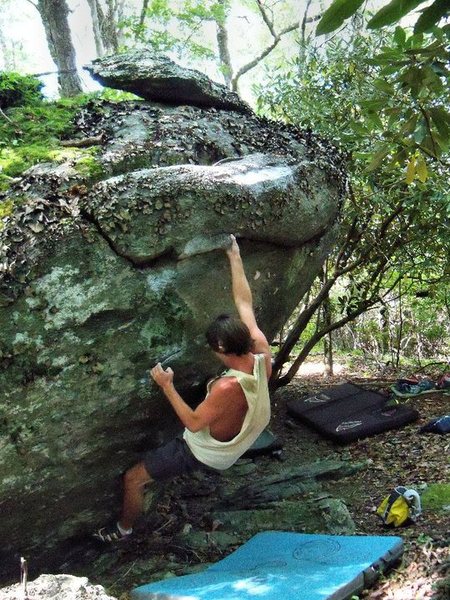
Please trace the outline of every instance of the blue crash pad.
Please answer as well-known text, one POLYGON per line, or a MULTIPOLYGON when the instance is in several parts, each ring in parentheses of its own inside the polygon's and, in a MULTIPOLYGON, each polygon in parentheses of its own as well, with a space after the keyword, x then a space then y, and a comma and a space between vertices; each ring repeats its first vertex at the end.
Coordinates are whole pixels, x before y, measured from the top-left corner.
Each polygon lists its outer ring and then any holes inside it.
POLYGON ((277 532, 265 532, 256 535, 240 548, 201 573, 178 577, 141 586, 132 591, 132 600, 276 600, 283 599, 314 600, 343 600, 371 585, 379 573, 384 571, 400 557, 403 551, 402 538, 392 536, 339 536, 277 532))

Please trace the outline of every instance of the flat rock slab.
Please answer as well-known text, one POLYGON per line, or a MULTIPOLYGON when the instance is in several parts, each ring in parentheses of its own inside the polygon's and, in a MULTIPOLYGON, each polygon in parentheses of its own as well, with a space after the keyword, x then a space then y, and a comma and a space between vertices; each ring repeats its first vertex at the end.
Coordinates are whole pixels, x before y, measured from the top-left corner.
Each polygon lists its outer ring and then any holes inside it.
POLYGON ((221 507, 228 507, 248 509, 274 501, 291 497, 297 494, 303 494, 318 489, 320 480, 336 480, 356 473, 367 465, 363 463, 354 464, 345 462, 328 460, 309 464, 287 469, 280 469, 279 473, 244 485, 224 497, 220 504, 221 507))
POLYGON ((133 93, 146 99, 171 105, 180 105, 184 104, 208 108, 214 107, 219 109, 230 110, 246 113, 250 113, 252 109, 235 94, 225 87, 212 81, 204 74, 192 69, 183 68, 163 55, 157 54, 147 49, 140 49, 95 60, 92 64, 85 67, 96 80, 105 86, 133 93))
POLYGON ((325 532, 336 534, 353 534, 356 530, 355 525, 344 502, 338 499, 328 498, 315 498, 309 500, 274 502, 266 508, 259 508, 255 510, 243 510, 220 512, 214 513, 214 519, 225 532, 233 534, 255 534, 261 531, 274 530, 290 530, 314 532, 320 533, 325 532))

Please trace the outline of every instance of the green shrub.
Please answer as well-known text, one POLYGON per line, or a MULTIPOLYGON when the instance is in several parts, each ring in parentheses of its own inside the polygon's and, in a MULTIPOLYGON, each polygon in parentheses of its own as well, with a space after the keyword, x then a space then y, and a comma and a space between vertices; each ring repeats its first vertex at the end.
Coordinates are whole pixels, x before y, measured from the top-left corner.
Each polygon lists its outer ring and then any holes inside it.
POLYGON ((37 77, 26 75, 25 76, 14 72, 2 72, 0 75, 0 108, 4 109, 16 106, 21 106, 34 103, 34 102, 41 101, 43 97, 41 91, 43 85, 37 77))

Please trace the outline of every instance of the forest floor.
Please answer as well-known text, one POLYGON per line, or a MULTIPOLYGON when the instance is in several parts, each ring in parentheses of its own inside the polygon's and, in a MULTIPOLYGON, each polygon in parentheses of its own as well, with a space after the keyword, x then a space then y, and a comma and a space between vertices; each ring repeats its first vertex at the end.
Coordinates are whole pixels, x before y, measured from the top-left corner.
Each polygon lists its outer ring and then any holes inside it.
MULTIPOLYGON (((387 432, 340 447, 318 436, 314 448, 325 456, 332 451, 353 462, 369 460, 369 467, 356 476, 328 483, 328 488, 335 496, 344 500, 357 527, 357 534, 380 535, 393 534, 401 536, 404 540, 405 550, 401 565, 391 571, 372 588, 361 594, 361 598, 387 600, 445 600, 450 598, 450 506, 445 510, 425 510, 414 525, 390 530, 385 527, 375 512, 382 499, 399 484, 421 491, 428 485, 438 483, 450 483, 449 471, 450 441, 449 436, 419 433, 419 428, 437 416, 450 414, 450 396, 434 392, 428 395, 423 395, 408 399, 407 404, 418 411, 420 416, 418 421, 400 429, 387 432)), ((321 391, 332 385, 347 381, 379 391, 387 391, 397 378, 362 377, 357 373, 344 369, 337 376, 325 379, 321 376, 305 376, 292 382, 283 393, 283 402, 278 402, 274 411, 273 432, 283 438, 285 451, 290 460, 302 460, 297 448, 299 432, 296 426, 290 433, 286 425, 291 421, 286 419, 285 405, 290 395, 296 396, 300 393, 321 391)))
MULTIPOLYGON (((349 381, 371 389, 387 391, 397 377, 390 375, 361 377, 361 373, 343 368, 333 378, 314 373, 314 364, 309 371, 305 371, 291 383, 274 394, 271 430, 283 444, 282 463, 271 457, 262 456, 255 459, 257 471, 252 477, 269 475, 278 472, 281 467, 297 466, 319 459, 339 459, 355 463, 368 460, 368 467, 352 476, 323 484, 324 491, 344 501, 356 526, 356 533, 362 535, 399 535, 404 540, 404 553, 401 563, 378 580, 370 590, 365 590, 359 597, 365 600, 448 600, 450 596, 450 508, 425 510, 415 524, 393 530, 384 527, 375 512, 382 499, 398 485, 414 488, 421 493, 428 485, 448 483, 450 436, 419 433, 419 428, 433 418, 450 412, 450 396, 436 392, 409 399, 407 404, 419 410, 419 420, 405 427, 341 446, 327 440, 308 428, 293 422, 286 412, 286 404, 289 399, 312 392, 320 392, 333 385, 349 381)), ((91 581, 104 585, 109 593, 123 600, 129 599, 129 590, 138 585, 163 577, 191 572, 221 558, 236 547, 232 545, 226 550, 190 551, 178 541, 180 532, 206 528, 204 516, 216 502, 214 485, 197 486, 198 494, 188 493, 189 481, 181 486, 175 482, 165 488, 152 504, 157 509, 153 518, 146 518, 131 541, 113 553, 108 553, 103 562, 94 560, 95 571, 75 573, 89 576, 91 581)), ((211 532, 218 525, 212 523, 211 532)))

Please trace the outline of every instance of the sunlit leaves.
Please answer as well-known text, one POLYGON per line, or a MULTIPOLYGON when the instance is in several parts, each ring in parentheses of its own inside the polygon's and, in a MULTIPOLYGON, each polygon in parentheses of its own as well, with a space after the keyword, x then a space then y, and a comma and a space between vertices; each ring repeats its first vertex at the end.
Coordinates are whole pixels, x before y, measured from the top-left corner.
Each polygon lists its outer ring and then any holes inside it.
POLYGON ((200 60, 204 59, 211 60, 216 58, 215 51, 204 32, 209 23, 224 23, 230 8, 230 0, 150 0, 144 15, 144 19, 135 15, 123 22, 123 26, 129 45, 133 41, 146 44, 158 52, 174 52, 180 56, 186 56, 200 60))
POLYGON ((422 183, 426 182, 429 176, 426 162, 421 154, 418 154, 410 157, 406 167, 405 176, 405 182, 408 186, 414 182, 415 178, 422 183))
POLYGON ((392 0, 388 4, 380 9, 368 23, 368 27, 375 29, 398 22, 403 17, 421 4, 422 4, 427 0, 392 0))
MULTIPOLYGON (((265 89, 260 89, 261 104, 269 105, 273 116, 282 117, 334 140, 350 155, 349 166, 353 190, 352 201, 346 205, 345 219, 347 224, 359 221, 360 230, 349 236, 348 260, 357 262, 357 257, 373 260, 383 270, 380 256, 391 256, 398 269, 414 271, 416 262, 422 264, 432 254, 437 272, 442 266, 436 262, 435 250, 444 256, 448 250, 448 229, 443 222, 435 224, 435 215, 446 213, 448 203, 446 167, 434 160, 437 154, 444 155, 441 146, 450 129, 448 117, 445 86, 437 85, 432 76, 428 80, 426 69, 416 96, 412 96, 408 78, 401 77, 411 66, 423 69, 428 66, 431 54, 427 50, 431 44, 428 36, 412 36, 399 27, 393 35, 381 33, 357 37, 350 43, 334 39, 326 45, 325 54, 306 53, 303 64, 294 62, 284 72, 273 73, 265 89), (403 256, 400 248, 408 245, 416 249, 403 256), (387 71, 393 60, 399 63, 392 72, 387 71), (399 249, 394 259, 393 249, 397 243, 399 249), (418 55, 404 50, 419 50, 418 55), (405 232, 398 237, 402 227, 405 232)), ((372 279, 375 290, 378 283, 376 266, 361 271, 360 281, 372 279)), ((347 289, 348 297, 354 299, 354 290, 347 289)))
MULTIPOLYGON (((325 12, 319 22, 316 31, 316 35, 320 35, 330 33, 338 28, 360 8, 362 7, 363 2, 359 0, 335 0, 325 12)), ((426 0, 392 0, 384 6, 369 20, 368 27, 374 29, 397 23, 404 17, 409 14, 421 5, 425 4, 426 0)), ((430 5, 423 8, 420 15, 415 24, 415 33, 430 31, 434 26, 438 25, 441 19, 449 15, 449 5, 448 0, 435 0, 430 5)))
POLYGON ((428 177, 428 171, 427 166, 425 161, 421 155, 420 154, 417 158, 416 163, 416 170, 417 178, 423 183, 425 183, 428 177))
POLYGON ((416 162, 415 157, 411 157, 409 161, 408 162, 406 169, 405 180, 407 184, 411 184, 413 181, 415 177, 416 173, 416 162))
POLYGON ((317 27, 316 34, 319 35, 329 33, 342 25, 345 20, 351 16, 361 7, 365 0, 335 0, 323 15, 317 27))
POLYGON ((422 13, 415 25, 414 29, 416 33, 429 31, 434 26, 438 24, 441 19, 448 15, 450 9, 448 0, 437 0, 429 6, 423 9, 422 13))
MULTIPOLYGON (((409 35, 402 27, 397 27, 391 43, 382 47, 380 52, 366 62, 378 70, 378 76, 373 79, 373 86, 380 94, 361 103, 364 112, 363 119, 371 130, 378 128, 382 136, 391 142, 392 165, 407 160, 406 182, 412 182, 416 176, 416 161, 417 151, 421 152, 417 176, 422 181, 428 177, 427 159, 440 160, 448 150, 450 138, 449 115, 448 111, 450 82, 449 60, 450 36, 449 27, 433 28, 443 17, 448 16, 450 8, 447 0, 437 0, 424 7, 416 23, 414 35, 409 35), (433 36, 424 36, 423 32, 433 30, 433 36), (443 98, 447 101, 444 105, 443 98)), ((370 19, 367 27, 375 29, 395 23, 425 2, 425 0, 391 0, 370 19)), ((360 3, 335 0, 323 16, 317 28, 317 34, 328 33, 336 29, 360 7, 360 3)), ((384 143, 373 155, 368 166, 369 171, 377 169, 388 156, 387 147, 384 143)), ((362 131, 359 123, 355 132, 362 131)))
POLYGON ((169 0, 151 0, 147 8, 147 14, 152 16, 156 18, 170 19, 172 12, 170 8, 169 0))
POLYGON ((390 138, 400 146, 395 155, 395 161, 399 161, 400 156, 413 156, 417 150, 421 151, 423 162, 429 158, 440 159, 447 150, 450 137, 449 118, 447 110, 442 103, 443 98, 449 98, 449 73, 444 61, 447 56, 447 48, 441 36, 434 40, 420 34, 410 35, 397 26, 393 39, 393 44, 383 46, 380 52, 367 62, 371 65, 379 68, 379 77, 374 80, 374 87, 384 94, 384 107, 380 107, 381 113, 388 117, 387 129, 394 134, 390 138))

